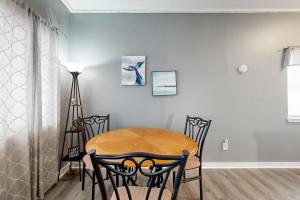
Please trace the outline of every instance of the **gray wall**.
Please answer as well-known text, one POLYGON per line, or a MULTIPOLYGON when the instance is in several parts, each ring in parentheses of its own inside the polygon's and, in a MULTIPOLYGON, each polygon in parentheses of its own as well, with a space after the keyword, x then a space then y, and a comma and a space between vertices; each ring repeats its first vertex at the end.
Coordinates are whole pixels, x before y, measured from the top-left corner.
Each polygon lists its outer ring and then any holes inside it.
POLYGON ((72 17, 71 23, 70 54, 71 60, 90 66, 81 75, 80 82, 84 99, 84 107, 86 114, 103 113, 110 113, 112 117, 112 128, 133 127, 161 127, 183 131, 185 114, 198 115, 214 120, 206 144, 204 159, 210 161, 300 161, 300 126, 296 124, 290 124, 286 123, 287 111, 287 88, 286 71, 281 69, 281 51, 285 46, 300 44, 300 14, 77 14, 72 17), (122 55, 147 55, 146 68, 146 87, 120 86, 121 60, 122 55), (151 71, 174 69, 178 71, 178 95, 166 97, 151 97, 151 71), (249 72, 240 76, 235 69, 241 64, 248 64, 249 72), (221 142, 223 138, 229 138, 229 151, 221 152, 221 142))

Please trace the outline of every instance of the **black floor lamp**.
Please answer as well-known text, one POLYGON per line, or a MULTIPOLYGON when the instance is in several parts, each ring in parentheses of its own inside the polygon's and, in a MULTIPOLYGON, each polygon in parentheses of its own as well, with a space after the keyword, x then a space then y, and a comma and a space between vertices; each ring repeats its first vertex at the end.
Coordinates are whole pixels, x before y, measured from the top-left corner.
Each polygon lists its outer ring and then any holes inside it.
MULTIPOLYGON (((84 155, 84 144, 83 135, 81 134, 79 118, 83 118, 82 104, 81 99, 78 81, 78 77, 81 72, 75 71, 69 71, 72 76, 72 82, 70 95, 69 102, 68 111, 63 139, 63 142, 60 157, 58 177, 58 181, 59 181, 62 164, 64 162, 70 162, 69 170, 72 170, 72 162, 78 162, 79 166, 79 170, 81 171, 81 161, 84 155)), ((81 181, 81 175, 80 178, 81 181)))

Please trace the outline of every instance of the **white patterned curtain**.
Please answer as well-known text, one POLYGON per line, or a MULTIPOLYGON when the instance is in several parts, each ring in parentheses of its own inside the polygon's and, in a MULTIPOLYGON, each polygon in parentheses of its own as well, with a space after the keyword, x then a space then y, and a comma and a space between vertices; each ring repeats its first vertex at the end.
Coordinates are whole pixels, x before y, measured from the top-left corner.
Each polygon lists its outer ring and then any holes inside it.
POLYGON ((38 17, 23 6, 17 4, 10 0, 0 0, 0 200, 21 199, 42 199, 46 191, 55 183, 57 178, 59 114, 58 60, 57 49, 57 32, 44 25, 38 17))
POLYGON ((0 113, 1 111, 0 120, 0 199, 30 199, 30 172, 28 126, 27 108, 28 104, 27 96, 29 87, 27 83, 28 71, 28 38, 29 24, 27 11, 23 9, 11 2, 0 0, 0 11, 0 113))

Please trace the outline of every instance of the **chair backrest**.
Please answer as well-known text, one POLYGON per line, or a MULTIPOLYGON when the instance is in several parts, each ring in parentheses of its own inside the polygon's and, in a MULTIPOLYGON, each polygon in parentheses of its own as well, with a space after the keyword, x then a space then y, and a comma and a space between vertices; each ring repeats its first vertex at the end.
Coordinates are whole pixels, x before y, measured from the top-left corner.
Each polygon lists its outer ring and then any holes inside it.
POLYGON ((113 177, 115 175, 119 175, 127 192, 128 199, 132 199, 130 188, 127 183, 131 180, 134 184, 134 177, 136 177, 138 172, 146 178, 147 182, 147 194, 144 200, 148 200, 151 193, 151 188, 159 186, 157 181, 162 180, 159 191, 158 200, 160 200, 162 196, 171 171, 174 167, 179 167, 173 186, 172 196, 171 200, 176 200, 181 180, 188 156, 188 152, 184 150, 181 155, 159 155, 140 152, 136 152, 120 155, 96 155, 95 150, 91 150, 88 155, 90 155, 101 194, 103 200, 107 200, 108 198, 107 193, 100 168, 100 165, 106 168, 110 180, 117 200, 120 200, 120 195, 113 177))
POLYGON ((198 145, 198 151, 196 155, 200 160, 201 162, 202 160, 202 153, 204 145, 205 140, 212 121, 210 120, 205 120, 200 117, 191 117, 188 115, 187 114, 186 120, 185 127, 184 131, 185 135, 193 139, 198 145))
POLYGON ((110 130, 110 114, 102 116, 97 115, 93 115, 88 117, 78 119, 81 121, 82 131, 84 136, 85 142, 89 141, 90 139, 99 134, 110 130))

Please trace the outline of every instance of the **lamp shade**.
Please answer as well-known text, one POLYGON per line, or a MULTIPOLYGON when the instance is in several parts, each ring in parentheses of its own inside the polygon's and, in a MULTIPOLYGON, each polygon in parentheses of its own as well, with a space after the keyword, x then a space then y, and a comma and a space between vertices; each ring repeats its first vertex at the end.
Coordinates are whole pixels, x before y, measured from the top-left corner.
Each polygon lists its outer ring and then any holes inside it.
POLYGON ((284 50, 284 61, 283 63, 284 67, 295 66, 300 66, 300 46, 291 46, 285 49, 284 50))
POLYGON ((77 72, 81 73, 83 71, 84 67, 82 64, 71 62, 63 64, 67 67, 69 72, 77 72))

